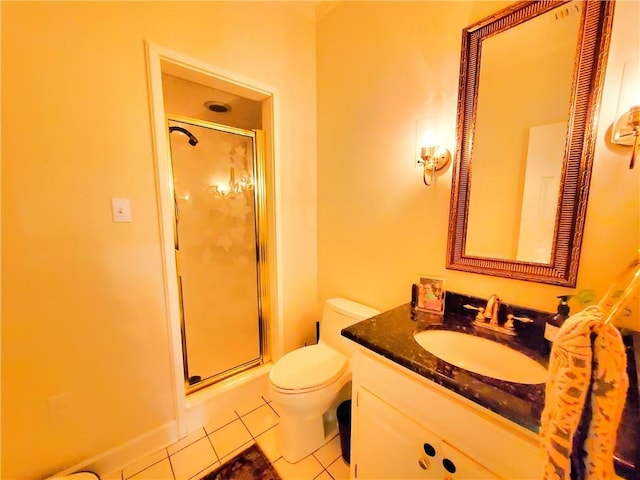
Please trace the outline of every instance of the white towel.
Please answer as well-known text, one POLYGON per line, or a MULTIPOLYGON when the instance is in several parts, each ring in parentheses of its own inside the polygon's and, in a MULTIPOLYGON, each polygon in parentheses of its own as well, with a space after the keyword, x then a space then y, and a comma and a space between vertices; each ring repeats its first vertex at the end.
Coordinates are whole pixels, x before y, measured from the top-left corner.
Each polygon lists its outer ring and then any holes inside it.
POLYGON ((545 456, 544 480, 571 480, 571 460, 578 458, 581 464, 580 472, 574 472, 574 477, 586 480, 602 480, 619 478, 615 473, 613 461, 618 428, 624 407, 628 385, 625 348, 618 330, 611 324, 604 325, 602 309, 594 305, 570 317, 559 330, 551 351, 548 378, 545 393, 545 405, 542 413, 540 434, 545 456), (573 445, 587 399, 591 407, 591 419, 587 426, 586 438, 583 445, 573 445), (597 335, 592 343, 592 333, 597 335), (590 399, 586 397, 590 390, 590 399))

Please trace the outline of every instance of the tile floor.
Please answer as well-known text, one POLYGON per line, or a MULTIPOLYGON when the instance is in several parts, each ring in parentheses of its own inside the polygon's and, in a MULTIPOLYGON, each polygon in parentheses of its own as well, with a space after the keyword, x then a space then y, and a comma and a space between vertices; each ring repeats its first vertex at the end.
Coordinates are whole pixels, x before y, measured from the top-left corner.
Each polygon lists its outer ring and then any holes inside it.
POLYGON ((254 443, 258 444, 269 459, 283 480, 341 480, 349 478, 349 466, 342 460, 339 436, 335 436, 323 446, 309 456, 294 464, 287 462, 278 452, 275 442, 275 434, 279 418, 270 401, 261 397, 237 408, 234 412, 218 419, 170 446, 129 465, 122 470, 102 477, 102 480, 193 480, 199 479, 254 443))

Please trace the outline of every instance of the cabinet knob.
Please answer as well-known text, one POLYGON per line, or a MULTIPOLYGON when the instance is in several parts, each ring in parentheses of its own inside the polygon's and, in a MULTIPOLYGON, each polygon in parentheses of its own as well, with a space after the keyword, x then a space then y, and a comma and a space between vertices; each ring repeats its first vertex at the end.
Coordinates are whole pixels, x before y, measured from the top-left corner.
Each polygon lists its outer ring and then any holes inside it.
POLYGON ((420 467, 424 470, 428 470, 430 466, 430 462, 428 458, 427 457, 423 457, 419 459, 418 463, 420 467))

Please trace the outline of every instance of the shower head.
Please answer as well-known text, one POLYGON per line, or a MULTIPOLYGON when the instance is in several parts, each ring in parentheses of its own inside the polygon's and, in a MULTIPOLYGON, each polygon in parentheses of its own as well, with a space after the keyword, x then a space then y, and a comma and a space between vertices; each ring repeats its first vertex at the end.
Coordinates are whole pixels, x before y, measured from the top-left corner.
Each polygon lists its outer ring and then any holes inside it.
POLYGON ((178 126, 170 126, 169 128, 169 132, 178 131, 186 135, 189 139, 188 143, 193 146, 196 146, 198 142, 197 138, 190 132, 186 129, 182 127, 178 126))

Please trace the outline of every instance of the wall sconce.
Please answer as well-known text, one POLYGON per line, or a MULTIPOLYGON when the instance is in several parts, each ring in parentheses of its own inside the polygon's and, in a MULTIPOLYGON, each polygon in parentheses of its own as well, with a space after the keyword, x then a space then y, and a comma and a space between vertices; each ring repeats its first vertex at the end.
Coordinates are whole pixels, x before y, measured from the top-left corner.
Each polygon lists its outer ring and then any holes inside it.
POLYGON ((433 182, 435 177, 435 172, 443 169, 449 164, 451 157, 450 151, 438 143, 443 137, 440 131, 437 117, 433 115, 427 115, 420 118, 416 123, 417 154, 416 165, 423 167, 423 181, 426 186, 430 186, 433 182), (431 184, 426 180, 429 174, 431 178, 431 184))
POLYGON ((624 66, 614 125, 613 124, 611 143, 632 146, 632 154, 629 168, 633 169, 637 158, 640 152, 640 63, 638 56, 627 61, 624 66))

